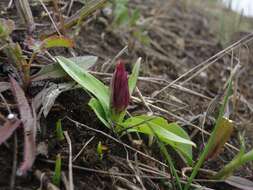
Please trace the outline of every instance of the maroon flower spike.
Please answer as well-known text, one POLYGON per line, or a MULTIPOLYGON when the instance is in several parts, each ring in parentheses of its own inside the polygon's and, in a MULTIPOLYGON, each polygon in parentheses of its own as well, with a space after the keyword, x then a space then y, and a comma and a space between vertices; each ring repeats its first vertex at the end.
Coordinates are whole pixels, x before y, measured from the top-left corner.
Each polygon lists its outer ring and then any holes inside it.
POLYGON ((119 60, 116 65, 116 68, 112 78, 111 85, 111 107, 116 114, 118 113, 118 114, 125 110, 127 107, 129 103, 130 95, 129 96, 128 80, 127 73, 125 69, 124 62, 121 60, 119 60))

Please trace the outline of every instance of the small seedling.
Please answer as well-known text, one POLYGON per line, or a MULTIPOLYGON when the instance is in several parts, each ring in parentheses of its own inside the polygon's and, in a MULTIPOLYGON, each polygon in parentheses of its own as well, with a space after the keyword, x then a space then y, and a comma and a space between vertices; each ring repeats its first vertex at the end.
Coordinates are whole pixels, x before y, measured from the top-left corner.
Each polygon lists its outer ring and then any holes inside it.
POLYGON ((101 141, 100 140, 97 146, 97 152, 100 160, 104 159, 103 158, 103 153, 101 141))
POLYGON ((64 140, 64 136, 62 128, 61 119, 59 119, 56 124, 56 137, 58 141, 60 141, 64 140))
POLYGON ((108 151, 109 149, 109 148, 101 143, 101 142, 100 140, 97 146, 97 152, 100 160, 104 159, 103 158, 104 153, 108 151))
POLYGON ((78 83, 86 90, 89 91, 92 96, 91 100, 89 101, 89 105, 93 110, 97 116, 106 127, 121 135, 125 135, 127 133, 142 133, 148 135, 148 136, 153 135, 153 131, 149 128, 150 125, 155 132, 159 139, 167 145, 171 146, 180 154, 182 158, 185 158, 187 164, 192 165, 192 147, 196 145, 191 141, 188 135, 180 126, 175 123, 168 123, 164 118, 155 116, 144 115, 126 118, 126 111, 132 94, 136 86, 138 76, 140 67, 141 59, 138 59, 133 68, 132 73, 129 78, 122 61, 117 62, 115 71, 113 75, 110 87, 106 86, 92 75, 86 71, 80 69, 80 67, 69 59, 62 57, 56 57, 56 59, 63 69, 78 83), (147 124, 145 123, 149 123, 149 126, 147 124))

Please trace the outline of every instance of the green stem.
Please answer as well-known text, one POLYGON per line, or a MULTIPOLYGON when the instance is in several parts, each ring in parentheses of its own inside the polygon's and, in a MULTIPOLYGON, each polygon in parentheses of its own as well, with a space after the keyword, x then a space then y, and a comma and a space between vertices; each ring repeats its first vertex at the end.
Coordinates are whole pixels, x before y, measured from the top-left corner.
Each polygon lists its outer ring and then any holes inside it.
POLYGON ((175 177, 177 185, 179 190, 182 190, 182 185, 181 187, 180 179, 174 166, 172 159, 167 150, 165 145, 164 144, 159 138, 155 131, 152 127, 147 121, 146 123, 149 127, 151 131, 152 131, 154 135, 152 136, 156 137, 157 141, 161 151, 162 152, 164 157, 167 162, 168 165, 170 169, 171 174, 175 177))
POLYGON ((242 156, 238 156, 229 163, 222 169, 212 178, 216 179, 224 179, 230 175, 234 170, 245 164, 245 163, 253 160, 253 148, 252 150, 242 156))
POLYGON ((230 79, 227 90, 226 94, 224 98, 224 101, 219 111, 219 115, 216 122, 214 129, 212 133, 204 150, 200 156, 200 157, 198 160, 198 161, 194 167, 190 177, 187 183, 184 187, 184 190, 188 190, 193 180, 196 176, 200 168, 204 162, 207 156, 215 141, 215 138, 218 127, 219 126, 223 116, 224 114, 226 104, 227 105, 230 94, 232 87, 232 79, 230 79))

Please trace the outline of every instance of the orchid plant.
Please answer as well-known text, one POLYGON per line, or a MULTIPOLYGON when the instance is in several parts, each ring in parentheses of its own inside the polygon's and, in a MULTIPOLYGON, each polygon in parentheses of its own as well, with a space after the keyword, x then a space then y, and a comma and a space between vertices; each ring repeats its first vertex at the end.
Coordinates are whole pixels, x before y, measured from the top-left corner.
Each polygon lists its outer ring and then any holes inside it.
POLYGON ((132 74, 128 76, 128 74, 125 69, 125 66, 122 60, 117 61, 115 70, 112 77, 110 86, 109 88, 87 71, 80 68, 79 66, 69 59, 64 57, 58 56, 56 59, 63 69, 80 85, 93 96, 92 97, 88 104, 93 110, 101 122, 108 128, 121 135, 134 132, 142 133, 150 136, 155 134, 164 144, 169 145, 176 150, 185 162, 191 165, 192 163, 192 146, 196 145, 191 141, 187 133, 175 122, 168 123, 166 119, 158 116, 140 115, 130 117, 126 115, 131 96, 135 89, 140 68, 141 61, 140 57, 136 62, 132 70, 132 74))

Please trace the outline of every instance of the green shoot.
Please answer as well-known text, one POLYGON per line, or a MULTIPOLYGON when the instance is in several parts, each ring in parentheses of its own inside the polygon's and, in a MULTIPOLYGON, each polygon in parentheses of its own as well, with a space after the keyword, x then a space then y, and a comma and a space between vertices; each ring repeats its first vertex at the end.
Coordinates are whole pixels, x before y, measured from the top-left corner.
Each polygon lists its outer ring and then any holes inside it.
POLYGON ((234 171, 243 165, 248 162, 253 161, 253 149, 247 153, 245 153, 245 143, 242 135, 240 135, 239 138, 241 143, 241 147, 239 152, 231 162, 230 162, 213 177, 215 179, 225 179, 231 175, 234 171))
POLYGON ((56 124, 56 137, 58 141, 60 141, 64 140, 64 136, 62 128, 61 119, 59 119, 56 124))
POLYGON ((61 177, 61 155, 59 154, 57 154, 56 158, 55 167, 54 174, 52 180, 53 184, 57 186, 58 187, 60 187, 61 177))
POLYGON ((97 152, 100 160, 104 159, 103 158, 103 150, 102 145, 100 140, 97 146, 97 152))
POLYGON ((220 124, 224 115, 226 105, 227 105, 229 98, 232 93, 232 77, 230 77, 228 85, 224 99, 223 103, 220 108, 218 117, 213 131, 204 150, 201 154, 199 159, 194 167, 190 177, 188 180, 187 184, 185 185, 184 190, 188 190, 193 180, 196 176, 200 168, 204 162, 206 158, 213 146, 215 142, 215 139, 218 127, 220 124))
POLYGON ((181 187, 180 179, 178 175, 174 165, 172 159, 169 154, 164 144, 159 138, 157 134, 154 129, 155 128, 152 128, 149 124, 148 122, 147 124, 152 132, 153 132, 153 134, 156 138, 161 151, 164 157, 167 162, 167 164, 168 164, 171 171, 172 176, 174 176, 176 180, 177 187, 179 187, 176 189, 182 190, 182 185, 181 187))

